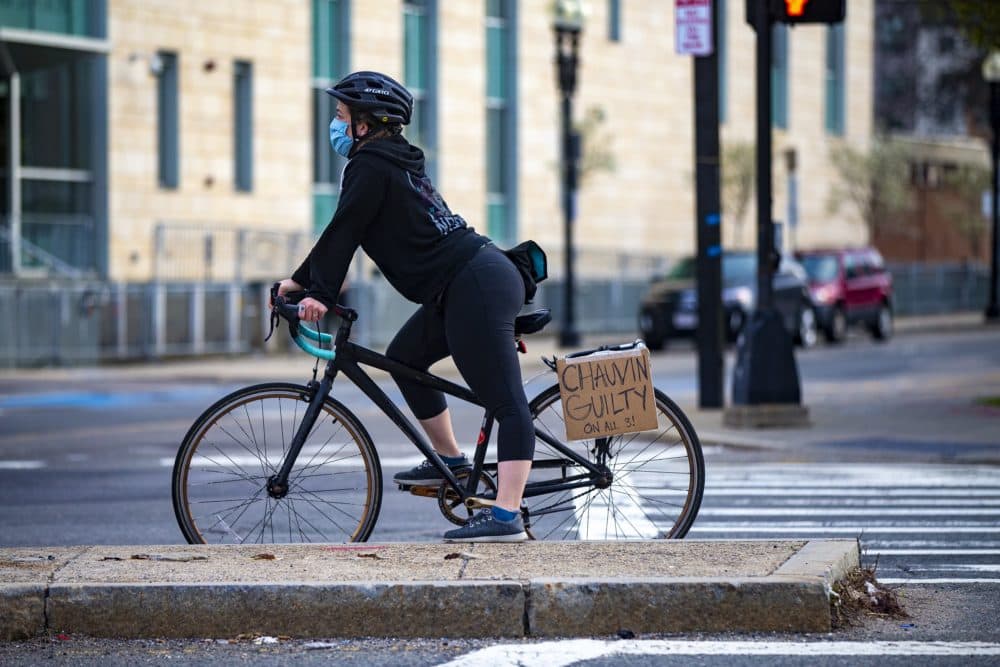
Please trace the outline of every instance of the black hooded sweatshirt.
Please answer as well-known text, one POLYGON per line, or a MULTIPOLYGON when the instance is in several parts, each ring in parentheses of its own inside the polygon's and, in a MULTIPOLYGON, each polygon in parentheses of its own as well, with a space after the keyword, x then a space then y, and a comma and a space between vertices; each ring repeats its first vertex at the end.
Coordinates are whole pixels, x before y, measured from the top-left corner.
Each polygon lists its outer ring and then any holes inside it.
POLYGON ((461 216, 452 213, 425 173, 423 152, 400 135, 376 139, 363 145, 345 167, 339 203, 331 221, 292 278, 307 290, 307 294, 330 307, 334 304, 356 249, 359 245, 375 263, 393 287, 408 299, 419 304, 433 304, 456 273, 490 239, 476 233, 461 216))

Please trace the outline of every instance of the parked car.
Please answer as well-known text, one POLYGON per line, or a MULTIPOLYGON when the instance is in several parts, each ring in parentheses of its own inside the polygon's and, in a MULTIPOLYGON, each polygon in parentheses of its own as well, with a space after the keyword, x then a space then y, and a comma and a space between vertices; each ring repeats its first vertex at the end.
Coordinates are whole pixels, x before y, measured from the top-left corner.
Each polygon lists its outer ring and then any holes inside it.
MULTIPOLYGON (((678 262, 666 276, 653 280, 641 301, 638 318, 640 333, 650 349, 662 349, 670 338, 687 337, 695 334, 698 326, 698 309, 696 283, 696 257, 685 257, 678 262)), ((782 260, 772 279, 774 305, 781 314, 786 328, 798 344, 804 347, 811 347, 817 340, 816 320, 808 288, 804 269, 789 256, 782 260)), ((725 252, 722 257, 723 307, 725 336, 729 342, 735 342, 756 305, 757 261, 755 252, 725 252)))
POLYGON ((871 247, 858 248, 824 249, 798 252, 797 256, 806 272, 819 326, 828 341, 839 342, 845 338, 848 326, 859 323, 865 325, 876 340, 887 340, 893 334, 893 309, 892 278, 879 252, 871 247))

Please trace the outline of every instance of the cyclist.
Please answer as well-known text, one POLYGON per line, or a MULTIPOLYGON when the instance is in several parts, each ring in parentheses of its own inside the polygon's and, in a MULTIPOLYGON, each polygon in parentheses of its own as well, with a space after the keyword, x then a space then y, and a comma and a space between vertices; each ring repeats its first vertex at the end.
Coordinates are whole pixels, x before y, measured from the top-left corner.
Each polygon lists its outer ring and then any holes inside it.
MULTIPOLYGON (((306 289, 300 304, 302 320, 319 321, 333 304, 359 245, 397 291, 420 306, 394 337, 385 354, 423 371, 450 354, 467 384, 495 415, 498 425, 498 491, 495 505, 478 511, 464 526, 444 533, 448 541, 516 541, 528 539, 519 510, 533 455, 534 432, 513 340, 514 321, 525 299, 525 281, 511 260, 488 239, 468 226, 463 218, 450 210, 425 173, 424 154, 401 135, 402 127, 411 121, 412 96, 400 83, 379 72, 361 71, 350 74, 325 92, 337 99, 336 117, 330 123, 330 142, 335 151, 349 159, 343 174, 339 202, 332 219, 300 267, 280 284, 279 293, 306 289)), ((420 422, 437 453, 455 473, 470 469, 470 462, 457 446, 444 394, 395 378, 409 407, 420 422)), ((395 476, 394 482, 413 485, 436 485, 445 481, 428 460, 395 476)))

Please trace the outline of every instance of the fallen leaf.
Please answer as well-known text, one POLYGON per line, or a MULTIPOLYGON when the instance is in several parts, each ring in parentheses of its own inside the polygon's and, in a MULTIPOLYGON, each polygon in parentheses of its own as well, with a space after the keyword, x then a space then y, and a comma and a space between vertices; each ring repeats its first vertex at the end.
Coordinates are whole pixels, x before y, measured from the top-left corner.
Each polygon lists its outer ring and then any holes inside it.
POLYGON ((278 560, 278 557, 276 555, 268 553, 260 553, 253 556, 252 555, 252 559, 259 560, 278 560))
POLYGON ((358 556, 360 558, 368 558, 377 560, 381 560, 383 558, 377 554, 373 553, 359 553, 358 556))
POLYGON ((148 560, 174 562, 183 562, 208 560, 208 556, 184 554, 172 555, 150 554, 135 554, 130 557, 135 560, 148 560))

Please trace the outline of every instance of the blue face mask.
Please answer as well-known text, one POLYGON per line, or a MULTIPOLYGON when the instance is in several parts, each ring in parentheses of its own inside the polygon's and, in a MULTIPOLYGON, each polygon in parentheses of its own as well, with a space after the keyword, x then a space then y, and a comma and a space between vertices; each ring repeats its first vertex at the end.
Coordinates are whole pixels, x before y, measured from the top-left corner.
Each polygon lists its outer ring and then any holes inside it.
POLYGON ((353 143, 353 139, 345 134, 348 126, 347 122, 334 118, 331 122, 329 127, 330 133, 330 142, 333 148, 336 152, 344 157, 349 157, 353 143))

